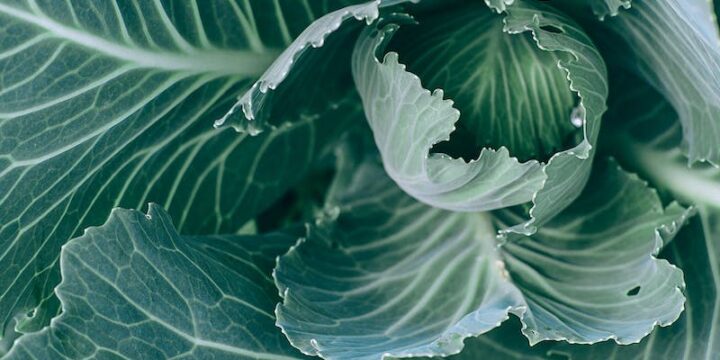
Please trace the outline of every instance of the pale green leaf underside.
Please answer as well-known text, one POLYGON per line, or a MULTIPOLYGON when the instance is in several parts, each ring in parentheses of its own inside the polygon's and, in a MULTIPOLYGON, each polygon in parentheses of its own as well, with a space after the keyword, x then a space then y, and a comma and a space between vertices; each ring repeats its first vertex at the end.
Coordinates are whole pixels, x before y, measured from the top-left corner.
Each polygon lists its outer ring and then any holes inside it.
POLYGON ((228 107, 227 97, 244 89, 271 64, 282 48, 326 6, 320 1, 300 13, 303 4, 267 1, 198 3, 194 1, 121 3, 110 1, 88 3, 21 0, 0 2, 0 68, 0 230, 0 322, 4 327, 17 316, 20 331, 36 330, 57 314, 59 304, 51 292, 60 279, 57 264, 61 246, 88 226, 102 224, 113 207, 141 208, 150 200, 166 207, 183 233, 235 232, 253 215, 264 208, 304 171, 343 123, 346 108, 331 116, 319 127, 316 114, 299 115, 294 123, 257 139, 212 129, 210 121, 228 107), (257 167, 260 162, 281 165, 277 167, 257 167))
MULTIPOLYGON (((593 343, 611 338, 622 345, 637 342, 649 333, 656 324, 667 326, 677 319, 683 308, 684 298, 680 290, 684 285, 681 271, 664 260, 658 260, 654 257, 664 243, 672 238, 691 212, 674 203, 664 209, 656 193, 636 176, 624 172, 613 162, 599 160, 586 187, 577 200, 535 234, 504 245, 503 253, 507 268, 513 281, 523 292, 529 308, 522 321, 528 326, 523 331, 532 344, 544 340, 566 340, 573 343, 593 343)), ((499 211, 496 215, 501 222, 512 221, 512 214, 499 211)))
POLYGON ((684 312, 672 326, 655 330, 638 344, 620 346, 609 341, 593 345, 539 344, 532 347, 528 346, 526 339, 519 335, 519 327, 514 324, 506 323, 501 328, 481 337, 468 341, 462 353, 448 359, 455 360, 474 360, 485 357, 499 360, 550 359, 560 358, 574 360, 642 360, 646 359, 715 360, 720 358, 720 339, 717 335, 720 324, 720 250, 718 243, 720 239, 720 212, 700 209, 700 217, 694 218, 664 250, 665 256, 682 269, 686 283, 685 295, 687 299, 684 312))
POLYGON ((558 66, 567 72, 571 90, 577 93, 580 100, 576 117, 583 124, 584 140, 573 148, 555 154, 544 168, 544 172, 547 177, 544 187, 533 197, 533 207, 530 211, 531 219, 521 225, 513 227, 508 231, 523 234, 530 234, 569 205, 582 191, 592 169, 592 161, 595 151, 594 147, 599 133, 602 116, 607 108, 606 101, 608 94, 607 72, 604 61, 592 41, 576 23, 567 17, 542 6, 539 11, 533 3, 524 0, 516 2, 509 10, 506 19, 506 31, 513 33, 531 31, 539 47, 545 50, 566 53, 570 60, 558 62, 558 66))
POLYGON ((664 260, 655 260, 654 255, 665 238, 669 239, 688 213, 676 204, 664 210, 657 196, 639 180, 610 165, 600 166, 588 190, 564 212, 531 237, 497 247, 494 226, 508 219, 500 214, 448 212, 419 203, 405 194, 388 179, 376 163, 363 163, 350 178, 341 174, 342 184, 336 187, 325 216, 310 228, 307 238, 279 260, 275 276, 284 299, 277 311, 278 323, 293 344, 305 353, 330 358, 378 359, 387 356, 394 357, 448 355, 461 351, 463 338, 482 334, 497 326, 512 312, 519 316, 525 325, 523 332, 532 343, 547 339, 592 343, 612 338, 624 344, 638 341, 649 333, 656 324, 669 325, 679 316, 683 306, 682 273, 664 260), (639 286, 641 291, 633 296, 627 293, 639 286))
POLYGON ((387 173, 404 191, 423 202, 441 208, 456 211, 479 211, 500 208, 527 202, 541 188, 544 178, 540 164, 536 161, 521 163, 511 157, 505 147, 498 150, 484 149, 478 159, 467 163, 461 159, 452 159, 443 154, 428 154, 434 144, 448 139, 460 115, 449 100, 444 100, 442 89, 431 93, 423 88, 420 79, 398 63, 398 54, 390 52, 380 62, 375 55, 384 53, 384 42, 389 41, 386 37, 396 29, 392 24, 378 30, 367 29, 356 46, 353 58, 353 75, 364 104, 365 114, 372 130, 387 173))
POLYGON ((675 0, 657 1, 633 0, 631 8, 602 23, 604 31, 611 31, 617 34, 617 41, 625 44, 612 49, 625 65, 634 71, 666 97, 677 112, 682 124, 684 137, 683 148, 690 163, 706 161, 720 166, 720 147, 717 142, 720 137, 720 65, 720 38, 717 25, 714 21, 710 4, 705 0, 675 0))
POLYGON ((93 358, 134 359, 291 359, 301 357, 274 325, 273 309, 278 296, 270 275, 275 257, 283 253, 297 240, 291 235, 180 237, 166 212, 152 203, 147 215, 135 210, 115 209, 106 223, 96 228, 89 228, 83 236, 72 240, 63 248, 61 258, 62 281, 56 290, 64 311, 46 329, 19 338, 6 359, 70 359, 93 358))
POLYGON ((720 339, 717 334, 720 323, 720 249, 718 242, 720 235, 720 171, 706 164, 695 164, 693 168, 688 167, 686 158, 679 148, 682 138, 682 127, 672 107, 657 93, 633 77, 622 76, 618 88, 632 89, 611 103, 608 120, 614 127, 609 129, 613 135, 609 140, 608 146, 624 165, 638 172, 665 193, 690 204, 696 204, 700 213, 678 237, 665 247, 665 255, 683 270, 686 283, 686 309, 677 322, 670 327, 656 330, 639 344, 620 347, 610 343, 597 344, 590 347, 556 347, 553 352, 570 355, 572 359, 652 359, 657 358, 680 359, 718 359, 720 355, 720 339))
POLYGON ((720 324, 720 211, 700 208, 700 216, 694 219, 688 227, 666 248, 665 252, 672 261, 683 269, 687 285, 685 310, 680 319, 670 327, 656 330, 640 343, 622 347, 609 343, 598 344, 591 346, 557 346, 550 353, 569 355, 571 359, 617 360, 664 359, 691 360, 701 359, 708 360, 720 360, 720 340, 718 334, 720 324))
POLYGON ((381 167, 373 163, 365 163, 357 167, 351 180, 332 202, 340 207, 335 210, 331 204, 329 212, 340 212, 338 219, 319 219, 319 224, 310 228, 307 239, 281 258, 275 271, 275 277, 285 300, 277 309, 278 324, 288 336, 292 344, 305 353, 331 359, 378 359, 384 356, 399 357, 445 355, 459 352, 466 337, 477 335, 496 327, 521 300, 517 291, 502 275, 503 270, 494 242, 495 230, 487 214, 453 213, 429 207, 407 196, 385 176, 381 167))

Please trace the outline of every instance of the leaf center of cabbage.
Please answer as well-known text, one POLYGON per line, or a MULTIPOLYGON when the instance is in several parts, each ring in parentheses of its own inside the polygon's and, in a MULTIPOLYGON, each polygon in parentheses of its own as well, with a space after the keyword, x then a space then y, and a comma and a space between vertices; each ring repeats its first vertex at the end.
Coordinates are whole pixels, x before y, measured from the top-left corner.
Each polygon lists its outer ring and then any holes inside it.
POLYGON ((566 59, 564 54, 545 51, 538 48, 529 33, 509 34, 503 32, 502 16, 492 13, 485 5, 462 5, 442 13, 418 18, 419 25, 403 27, 391 45, 411 72, 417 74, 427 89, 441 88, 461 112, 461 118, 449 142, 438 144, 433 151, 474 159, 482 147, 498 148, 504 146, 515 156, 522 160, 536 159, 545 161, 556 152, 571 147, 580 131, 571 121, 571 113, 577 102, 576 96, 570 89, 566 74, 558 65, 558 61, 566 59))

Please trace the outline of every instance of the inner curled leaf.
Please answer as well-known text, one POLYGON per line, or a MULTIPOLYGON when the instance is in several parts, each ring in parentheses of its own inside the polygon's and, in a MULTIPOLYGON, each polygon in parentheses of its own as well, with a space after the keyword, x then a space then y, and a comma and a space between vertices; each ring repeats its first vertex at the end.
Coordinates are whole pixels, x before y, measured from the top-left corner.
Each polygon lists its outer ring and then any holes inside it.
MULTIPOLYGON (((454 155, 473 158, 474 152, 483 147, 498 148, 504 146, 515 156, 522 160, 536 159, 544 161, 557 152, 570 147, 575 143, 573 136, 580 131, 571 123, 571 114, 578 100, 570 89, 566 75, 558 66, 559 61, 568 59, 568 53, 543 51, 537 47, 530 33, 510 34, 503 32, 503 19, 481 3, 456 7, 441 14, 418 18, 420 25, 401 28, 391 45, 400 55, 401 61, 407 65, 409 70, 418 75, 428 89, 442 88, 462 113, 457 130, 449 142, 433 149, 454 155)), ((553 27, 551 32, 562 33, 562 28, 553 27)))

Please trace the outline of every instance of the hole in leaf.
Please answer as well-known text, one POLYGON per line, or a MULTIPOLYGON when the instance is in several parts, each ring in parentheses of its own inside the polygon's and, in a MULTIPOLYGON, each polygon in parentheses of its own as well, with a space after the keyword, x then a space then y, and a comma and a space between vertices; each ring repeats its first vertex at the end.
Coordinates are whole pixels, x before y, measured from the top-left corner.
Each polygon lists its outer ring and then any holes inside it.
POLYGON ((542 25, 544 26, 540 26, 540 29, 545 31, 547 32, 559 34, 564 32, 562 29, 555 26, 549 25, 542 25))
POLYGON ((631 289, 627 292, 627 296, 633 296, 637 295, 640 291, 641 287, 639 286, 637 286, 631 289))

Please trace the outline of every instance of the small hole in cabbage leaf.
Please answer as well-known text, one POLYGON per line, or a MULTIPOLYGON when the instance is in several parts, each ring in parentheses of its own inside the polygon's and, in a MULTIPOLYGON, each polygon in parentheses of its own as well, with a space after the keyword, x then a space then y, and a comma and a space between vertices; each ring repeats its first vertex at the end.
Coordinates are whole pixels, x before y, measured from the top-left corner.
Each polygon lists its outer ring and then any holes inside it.
POLYGON ((641 287, 640 286, 636 286, 627 292, 627 296, 633 296, 637 295, 640 291, 641 287))
POLYGON ((547 32, 559 34, 564 32, 562 29, 555 26, 549 25, 542 25, 544 26, 540 26, 540 29, 545 31, 547 32))

